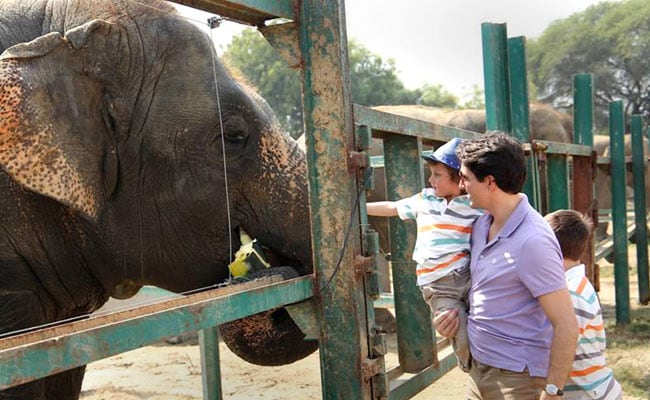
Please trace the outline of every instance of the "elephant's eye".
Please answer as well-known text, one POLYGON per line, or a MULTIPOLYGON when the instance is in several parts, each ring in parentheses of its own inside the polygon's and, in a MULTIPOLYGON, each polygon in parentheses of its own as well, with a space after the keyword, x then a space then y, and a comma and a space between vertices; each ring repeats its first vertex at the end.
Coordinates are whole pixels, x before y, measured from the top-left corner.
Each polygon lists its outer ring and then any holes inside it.
POLYGON ((248 137, 249 133, 248 125, 246 121, 239 115, 229 117, 224 121, 223 130, 225 138, 230 142, 235 143, 241 143, 248 137))

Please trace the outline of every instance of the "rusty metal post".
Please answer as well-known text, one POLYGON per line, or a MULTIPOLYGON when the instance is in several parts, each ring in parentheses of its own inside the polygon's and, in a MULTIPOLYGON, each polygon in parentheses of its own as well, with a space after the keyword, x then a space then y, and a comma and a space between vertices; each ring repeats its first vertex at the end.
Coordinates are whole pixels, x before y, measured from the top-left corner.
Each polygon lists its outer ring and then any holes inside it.
POLYGON ((307 148, 313 253, 314 260, 317 315, 320 321, 320 358, 323 399, 369 399, 371 395, 369 380, 364 379, 363 367, 368 355, 368 346, 363 277, 355 273, 354 264, 355 256, 360 254, 360 245, 358 213, 354 214, 350 211, 358 207, 357 172, 350 162, 350 153, 355 150, 354 141, 352 106, 350 92, 344 7, 343 1, 305 0, 299 4, 299 35, 302 58, 303 95, 307 148), (355 227, 347 237, 349 223, 355 227))
MULTIPOLYGON (((574 103, 574 124, 573 143, 593 147, 593 76, 589 74, 574 75, 573 87, 574 103)), ((593 151, 591 157, 583 156, 573 156, 573 162, 572 193, 573 209, 589 216, 594 222, 598 222, 598 207, 594 200, 594 176, 596 155, 593 151)), ((586 267, 586 275, 597 290, 599 290, 599 283, 598 276, 594 262, 594 235, 592 234, 589 245, 582 260, 586 267)))

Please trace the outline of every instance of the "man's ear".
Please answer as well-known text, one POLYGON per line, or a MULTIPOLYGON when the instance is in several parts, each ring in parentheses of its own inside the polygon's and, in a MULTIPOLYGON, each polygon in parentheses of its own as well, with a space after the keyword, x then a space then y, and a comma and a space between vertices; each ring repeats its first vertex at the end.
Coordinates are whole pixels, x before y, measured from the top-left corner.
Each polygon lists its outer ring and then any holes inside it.
POLYGON ((93 35, 101 35, 110 28, 106 22, 93 21, 69 31, 65 38, 58 33, 49 33, 30 42, 16 45, 6 50, 0 57, 0 166, 18 183, 29 190, 52 198, 73 208, 92 220, 97 217, 107 196, 106 188, 114 185, 117 174, 116 151, 112 145, 114 133, 106 122, 106 91, 100 82, 88 73, 84 62, 87 58, 89 38, 93 35))

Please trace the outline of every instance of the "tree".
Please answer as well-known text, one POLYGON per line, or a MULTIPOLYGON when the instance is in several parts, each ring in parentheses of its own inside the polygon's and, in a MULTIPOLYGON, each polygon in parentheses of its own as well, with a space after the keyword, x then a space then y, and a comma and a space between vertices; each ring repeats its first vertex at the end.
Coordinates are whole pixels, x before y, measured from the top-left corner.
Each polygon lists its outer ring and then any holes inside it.
POLYGON ((465 109, 481 109, 485 108, 485 94, 483 88, 475 84, 463 95, 463 101, 458 108, 465 109))
POLYGON ((353 102, 359 104, 367 106, 403 104, 415 104, 421 93, 420 91, 413 91, 406 89, 397 75, 397 70, 394 59, 389 59, 384 63, 382 57, 372 52, 354 40, 350 40, 348 44, 348 54, 350 70, 350 77, 353 102))
POLYGON ((558 107, 570 107, 572 103, 572 76, 577 73, 594 73, 594 92, 597 122, 602 127, 606 122, 606 114, 609 102, 615 100, 623 100, 627 114, 638 113, 648 117, 650 113, 650 2, 643 0, 627 0, 622 2, 604 2, 590 7, 583 12, 574 14, 567 18, 553 22, 538 39, 529 41, 528 49, 528 63, 532 81, 539 91, 539 99, 546 102, 551 102, 558 107))
POLYGON ((458 98, 450 92, 445 89, 441 84, 427 84, 422 87, 420 97, 415 101, 418 104, 435 107, 454 108, 458 105, 458 98))
POLYGON ((256 31, 252 29, 246 29, 234 37, 223 56, 225 62, 229 67, 240 71, 248 81, 269 104, 276 114, 282 126, 294 137, 299 136, 303 131, 302 105, 300 75, 299 71, 288 68, 285 62, 270 44, 256 31))
MULTIPOLYGON (((290 69, 279 55, 258 32, 247 28, 233 38, 223 57, 227 65, 239 71, 269 104, 278 116, 283 127, 296 137, 303 133, 303 126, 300 77, 299 71, 290 69)), ((368 106, 404 104, 421 104, 442 107, 456 107, 458 99, 440 85, 426 85, 422 88, 411 90, 406 88, 397 75, 398 72, 393 59, 384 60, 352 39, 348 45, 352 99, 354 103, 368 106)))

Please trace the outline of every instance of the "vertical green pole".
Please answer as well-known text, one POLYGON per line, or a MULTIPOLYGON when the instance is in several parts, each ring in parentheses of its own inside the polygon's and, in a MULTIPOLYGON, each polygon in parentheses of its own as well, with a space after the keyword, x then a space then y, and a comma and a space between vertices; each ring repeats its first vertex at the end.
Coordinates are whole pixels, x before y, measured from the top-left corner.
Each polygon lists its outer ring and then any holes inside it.
POLYGON ((569 184, 568 180, 569 170, 567 160, 567 156, 562 154, 547 154, 547 160, 548 164, 547 171, 547 186, 545 190, 549 197, 549 205, 548 213, 559 209, 565 209, 570 208, 569 189, 569 184))
POLYGON ((590 146, 593 146, 593 76, 590 74, 578 74, 574 76, 573 91, 574 89, 574 143, 590 146))
POLYGON ((617 324, 625 324, 630 322, 629 286, 627 240, 626 189, 626 173, 624 143, 624 117, 623 104, 621 100, 611 102, 609 107, 610 117, 610 130, 612 201, 612 210, 614 249, 614 259, 616 314, 617 324))
MULTIPOLYGON (((507 39, 508 49, 509 79, 512 119, 512 131, 514 136, 523 143, 531 143, 531 138, 529 113, 528 89, 525 44, 525 37, 516 37, 507 39)), ((535 208, 539 210, 540 203, 539 192, 539 177, 535 153, 532 151, 527 159, 527 174, 526 181, 523 188, 523 192, 527 194, 530 204, 535 208)))
MULTIPOLYGON (((576 74, 573 82, 574 110, 574 124, 573 143, 593 147, 593 76, 589 74, 576 74)), ((593 221, 597 221, 598 215, 598 207, 592 207, 594 199, 594 153, 590 156, 573 156, 573 186, 572 197, 574 209, 584 214, 591 210, 591 217, 593 221)), ((599 286, 594 263, 594 239, 592 235, 587 253, 582 260, 586 267, 586 275, 595 287, 599 286)))
POLYGON ((482 39, 484 74, 485 90, 486 120, 486 126, 487 130, 498 130, 506 132, 511 132, 511 118, 509 92, 508 63, 507 35, 506 24, 483 23, 481 26, 482 32, 482 39))
POLYGON ((358 229, 353 229, 349 238, 345 235, 350 222, 351 210, 358 206, 355 202, 357 190, 355 168, 350 165, 350 152, 354 150, 352 105, 350 93, 344 8, 343 1, 305 0, 299 3, 299 36, 302 59, 303 94, 311 216, 312 242, 316 292, 314 298, 320 323, 320 358, 323 399, 370 399, 370 380, 363 379, 363 363, 368 357, 367 326, 362 276, 356 273, 354 266, 355 254, 359 254, 360 241, 358 229))
POLYGON ((218 326, 198 331, 201 354, 201 365, 203 388, 203 400, 222 400, 222 394, 220 371, 219 342, 218 326))
POLYGON ((638 279, 639 301, 642 304, 648 304, 649 298, 648 250, 648 236, 646 216, 646 202, 645 169, 646 161, 644 156, 645 150, 643 140, 643 131, 642 116, 633 114, 631 124, 633 167, 634 199, 635 214, 637 263, 638 279))
MULTIPOLYGON (((394 299, 397 324, 398 354, 400 365, 405 372, 416 372, 432 364, 434 347, 433 334, 430 312, 422 297, 416 284, 415 263, 412 258, 416 237, 416 230, 413 221, 402 221, 398 218, 390 218, 391 261, 393 276, 394 299)), ((424 181, 420 162, 421 142, 418 138, 399 136, 392 136, 384 140, 385 169, 388 199, 394 200, 409 197, 421 191, 424 186, 424 181)))

